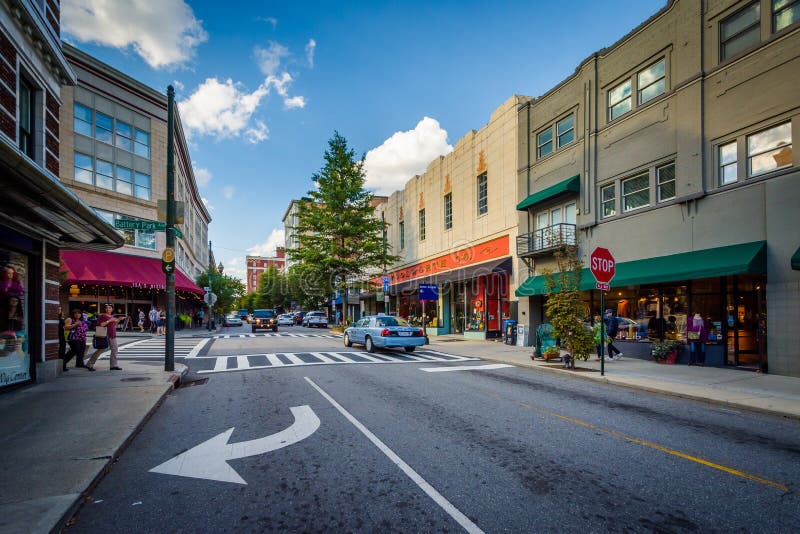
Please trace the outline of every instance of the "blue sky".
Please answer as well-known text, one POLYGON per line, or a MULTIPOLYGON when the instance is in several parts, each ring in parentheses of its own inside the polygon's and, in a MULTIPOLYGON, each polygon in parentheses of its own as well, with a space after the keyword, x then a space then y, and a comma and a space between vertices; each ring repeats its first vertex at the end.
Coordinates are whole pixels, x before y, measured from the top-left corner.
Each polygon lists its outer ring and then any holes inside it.
POLYGON ((246 254, 274 255, 275 246, 283 243, 282 217, 291 199, 301 197, 314 186, 310 176, 321 168, 328 140, 336 129, 358 154, 367 154, 368 187, 381 195, 401 188, 406 179, 425 170, 428 162, 447 151, 467 132, 487 124, 491 112, 512 94, 539 96, 570 74, 589 54, 613 43, 665 5, 666 0, 635 0, 511 1, 305 2, 142 0, 62 0, 63 39, 159 91, 174 84, 201 194, 213 217, 209 230, 216 257, 231 274, 242 276, 246 254))

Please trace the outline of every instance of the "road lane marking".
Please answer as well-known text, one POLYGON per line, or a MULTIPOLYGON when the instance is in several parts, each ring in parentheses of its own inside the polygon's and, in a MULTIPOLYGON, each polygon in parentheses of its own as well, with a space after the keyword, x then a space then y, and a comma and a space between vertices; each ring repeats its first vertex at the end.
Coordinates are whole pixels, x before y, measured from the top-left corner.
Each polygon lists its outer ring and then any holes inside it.
POLYGON ((464 366, 445 367, 427 368, 420 368, 421 371, 430 372, 439 372, 462 371, 489 370, 512 367, 514 365, 504 364, 486 364, 488 365, 464 366))
POLYGON ((348 420, 415 483, 439 506, 469 533, 484 533, 481 529, 451 503, 409 465, 404 461, 327 393, 309 378, 303 378, 327 400, 348 420))
POLYGON ((215 364, 214 371, 217 372, 223 371, 227 369, 228 358, 226 357, 220 357, 216 359, 215 364))
POLYGON ((196 358, 199 353, 211 340, 211 338, 205 338, 196 345, 189 353, 186 357, 189 358, 196 358))
POLYGON ((237 356, 237 368, 242 369, 246 369, 250 367, 249 357, 245 356, 237 356))
POLYGON ((266 356, 271 366, 281 366, 285 365, 283 361, 280 360, 276 354, 267 354, 266 356))
POLYGON ((779 489, 787 493, 791 493, 791 489, 786 485, 753 475, 731 468, 694 456, 620 433, 616 431, 599 427, 590 423, 569 417, 522 402, 516 401, 519 406, 529 408, 593 430, 605 433, 615 437, 678 457, 743 478, 779 489))

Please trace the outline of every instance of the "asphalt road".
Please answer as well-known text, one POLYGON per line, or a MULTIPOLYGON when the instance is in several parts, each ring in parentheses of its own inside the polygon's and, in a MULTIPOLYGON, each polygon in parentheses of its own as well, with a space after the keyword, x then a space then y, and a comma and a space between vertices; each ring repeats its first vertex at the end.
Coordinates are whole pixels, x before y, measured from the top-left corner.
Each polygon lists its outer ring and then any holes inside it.
POLYGON ((206 384, 182 388, 170 396, 98 486, 91 500, 80 510, 69 532, 323 532, 575 531, 692 532, 727 531, 800 532, 800 426, 795 422, 511 367, 433 372, 422 370, 484 365, 488 362, 450 360, 421 348, 413 354, 429 361, 401 361, 401 353, 376 353, 380 362, 358 361, 363 348, 345 349, 339 337, 327 337, 329 331, 283 327, 277 336, 217 338, 203 345, 188 362, 196 378, 209 378, 206 384), (174 462, 185 475, 240 478, 231 482, 150 471, 231 428, 230 446, 225 447, 227 436, 194 457, 174 462), (336 364, 314 364, 314 354, 337 358, 336 364), (268 355, 295 355, 276 360, 268 355))

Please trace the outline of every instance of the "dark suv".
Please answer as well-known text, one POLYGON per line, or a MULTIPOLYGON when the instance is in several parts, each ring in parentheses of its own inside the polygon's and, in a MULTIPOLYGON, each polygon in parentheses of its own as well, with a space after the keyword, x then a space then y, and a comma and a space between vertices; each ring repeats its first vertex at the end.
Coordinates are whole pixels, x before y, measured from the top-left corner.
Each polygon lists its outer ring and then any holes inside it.
POLYGON ((256 309, 253 314, 253 317, 251 325, 253 334, 260 328, 265 329, 270 329, 274 332, 278 332, 277 315, 274 309, 256 309))

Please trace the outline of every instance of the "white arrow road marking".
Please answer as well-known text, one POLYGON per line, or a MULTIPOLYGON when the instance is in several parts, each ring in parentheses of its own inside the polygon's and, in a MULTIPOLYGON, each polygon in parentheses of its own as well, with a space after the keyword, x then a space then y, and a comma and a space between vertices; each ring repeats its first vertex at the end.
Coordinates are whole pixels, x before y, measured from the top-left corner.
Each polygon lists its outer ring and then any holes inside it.
POLYGON ((303 378, 313 387, 382 452, 396 465, 436 503, 469 533, 473 534, 484 533, 481 529, 451 503, 409 465, 352 415, 326 392, 309 378, 303 378))
POLYGON ((502 368, 513 367, 513 365, 505 364, 486 364, 488 365, 465 366, 444 367, 430 368, 420 368, 421 371, 430 372, 464 371, 487 370, 498 369, 502 368))
POLYGON ((236 443, 227 443, 235 427, 230 429, 182 453, 150 470, 150 472, 242 484, 248 484, 235 470, 227 464, 228 460, 238 459, 262 454, 292 445, 312 435, 320 427, 320 420, 308 405, 289 408, 296 419, 291 426, 275 434, 252 440, 236 443))

